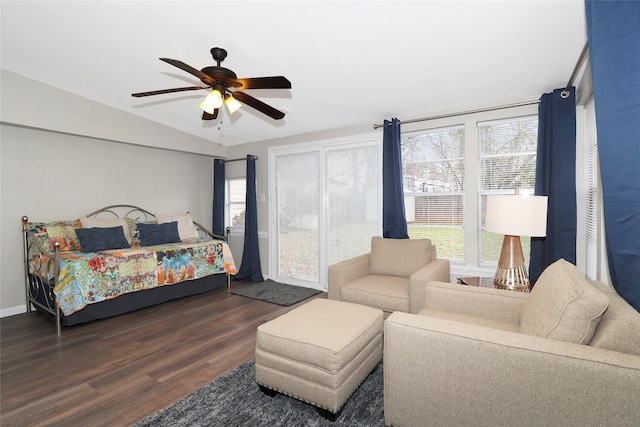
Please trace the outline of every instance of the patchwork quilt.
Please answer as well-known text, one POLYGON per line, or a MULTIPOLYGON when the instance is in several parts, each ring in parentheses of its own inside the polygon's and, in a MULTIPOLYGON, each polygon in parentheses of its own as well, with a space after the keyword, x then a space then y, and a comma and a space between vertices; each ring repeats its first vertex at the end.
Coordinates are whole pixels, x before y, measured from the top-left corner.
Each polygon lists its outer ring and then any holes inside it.
MULTIPOLYGON (((82 309, 87 305, 116 297, 123 294, 182 282, 220 273, 236 274, 236 268, 230 249, 225 242, 217 240, 196 240, 185 242, 151 246, 90 252, 66 251, 60 252, 60 271, 54 289, 61 310, 66 316, 82 309)), ((38 254, 31 262, 31 272, 37 274, 42 271, 37 266, 50 265, 47 254, 38 254)))

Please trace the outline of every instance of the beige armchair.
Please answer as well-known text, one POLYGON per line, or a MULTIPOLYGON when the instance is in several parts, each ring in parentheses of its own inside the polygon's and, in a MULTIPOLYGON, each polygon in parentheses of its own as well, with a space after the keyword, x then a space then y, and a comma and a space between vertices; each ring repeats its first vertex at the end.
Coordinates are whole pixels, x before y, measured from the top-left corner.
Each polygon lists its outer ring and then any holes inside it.
POLYGON ((604 425, 637 426, 640 418, 640 314, 605 283, 587 281, 575 266, 562 259, 544 270, 530 294, 511 291, 434 282, 428 284, 425 291, 425 308, 417 315, 394 313, 386 319, 384 334, 384 402, 386 424, 397 426, 599 426, 604 425))
POLYGON ((450 266, 448 260, 437 259, 436 246, 428 239, 391 239, 372 236, 370 253, 332 265, 328 270, 328 298, 365 305, 383 310, 386 315, 395 311, 416 313, 423 308, 425 284, 430 281, 450 282, 450 266))

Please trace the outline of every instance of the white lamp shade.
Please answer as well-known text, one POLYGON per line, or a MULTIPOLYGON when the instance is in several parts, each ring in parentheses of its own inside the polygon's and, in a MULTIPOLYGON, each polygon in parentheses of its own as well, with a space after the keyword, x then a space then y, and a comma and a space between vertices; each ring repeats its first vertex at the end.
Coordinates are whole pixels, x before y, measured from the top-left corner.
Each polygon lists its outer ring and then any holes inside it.
POLYGON ((223 102, 221 92, 214 88, 207 96, 203 102, 199 105, 201 109, 210 114, 214 114, 214 110, 220 108, 223 102))
POLYGON ((518 236, 545 237, 546 233, 547 213, 547 196, 507 195, 488 195, 487 197, 485 230, 490 232, 507 235, 518 236))
POLYGON ((231 114, 232 114, 240 108, 243 104, 238 101, 232 96, 230 95, 225 99, 225 103, 231 114))

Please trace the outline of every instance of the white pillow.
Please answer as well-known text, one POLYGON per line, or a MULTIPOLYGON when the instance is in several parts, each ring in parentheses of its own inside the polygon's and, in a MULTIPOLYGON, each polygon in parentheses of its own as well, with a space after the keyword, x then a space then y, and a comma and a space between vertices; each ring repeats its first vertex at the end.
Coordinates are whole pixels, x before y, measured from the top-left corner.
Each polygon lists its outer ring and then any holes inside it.
POLYGON ((83 228, 92 228, 96 227, 101 228, 108 228, 121 226, 123 227, 123 231, 127 241, 131 246, 132 242, 132 236, 127 222, 125 218, 118 218, 106 219, 91 217, 82 216, 80 219, 83 228))
POLYGON ((181 240, 196 239, 200 236, 193 222, 189 211, 184 215, 178 215, 172 216, 155 213, 156 221, 159 224, 172 222, 177 221, 178 223, 178 232, 181 240))

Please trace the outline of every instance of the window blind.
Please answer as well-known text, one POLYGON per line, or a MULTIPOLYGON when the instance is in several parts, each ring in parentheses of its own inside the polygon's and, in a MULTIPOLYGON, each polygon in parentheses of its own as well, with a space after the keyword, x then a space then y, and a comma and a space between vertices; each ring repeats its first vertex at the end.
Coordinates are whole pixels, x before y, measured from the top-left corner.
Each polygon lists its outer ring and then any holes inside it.
POLYGON ((429 238, 438 248, 439 256, 453 260, 464 260, 464 126, 454 126, 403 134, 402 141, 403 182, 405 198, 405 210, 410 238, 429 238))
MULTIPOLYGON (((481 122, 477 123, 479 143, 478 220, 478 249, 480 265, 495 265, 498 260, 502 245, 503 236, 485 231, 486 196, 492 194, 514 194, 516 187, 521 194, 533 194, 535 183, 535 174, 538 121, 536 116, 530 116, 491 122, 481 122)), ((526 265, 528 265, 530 248, 530 236, 521 236, 526 265)))
POLYGON ((585 147, 584 151, 585 157, 584 181, 586 200, 585 207, 586 213, 585 217, 586 249, 586 277, 595 281, 598 277, 598 168, 597 145, 597 138, 594 101, 592 97, 585 106, 585 147))

